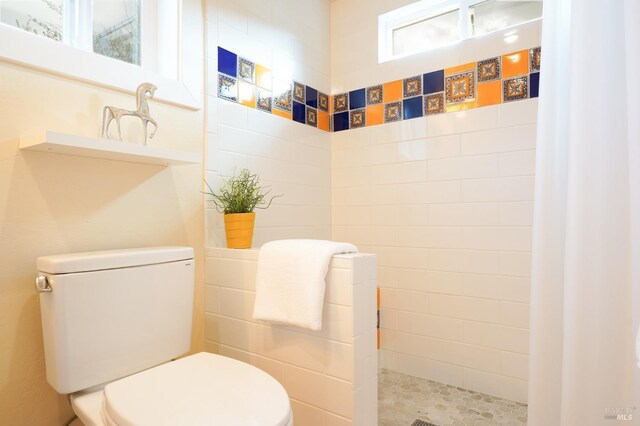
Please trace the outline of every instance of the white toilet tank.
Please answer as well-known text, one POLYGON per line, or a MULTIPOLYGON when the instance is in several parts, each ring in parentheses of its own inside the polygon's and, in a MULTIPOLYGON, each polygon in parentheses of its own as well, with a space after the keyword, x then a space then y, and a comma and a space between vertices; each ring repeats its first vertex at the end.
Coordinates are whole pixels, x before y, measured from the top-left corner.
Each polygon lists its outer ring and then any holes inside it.
POLYGON ((47 380, 58 393, 67 394, 120 378, 155 366, 186 353, 190 350, 194 280, 194 253, 191 247, 157 247, 48 256, 38 258, 37 265, 41 275, 45 276, 52 291, 40 293, 40 300, 46 363, 47 380))

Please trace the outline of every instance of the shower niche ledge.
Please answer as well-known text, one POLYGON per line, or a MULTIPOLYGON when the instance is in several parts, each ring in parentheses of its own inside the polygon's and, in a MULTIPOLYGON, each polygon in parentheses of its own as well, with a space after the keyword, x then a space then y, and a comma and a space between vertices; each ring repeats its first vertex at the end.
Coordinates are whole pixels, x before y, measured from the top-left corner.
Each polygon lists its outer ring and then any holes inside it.
POLYGON ((193 164, 200 163, 199 154, 171 150, 105 139, 80 136, 49 131, 41 132, 41 133, 20 138, 19 145, 21 150, 35 151, 66 155, 105 159, 110 160, 167 166, 193 164))

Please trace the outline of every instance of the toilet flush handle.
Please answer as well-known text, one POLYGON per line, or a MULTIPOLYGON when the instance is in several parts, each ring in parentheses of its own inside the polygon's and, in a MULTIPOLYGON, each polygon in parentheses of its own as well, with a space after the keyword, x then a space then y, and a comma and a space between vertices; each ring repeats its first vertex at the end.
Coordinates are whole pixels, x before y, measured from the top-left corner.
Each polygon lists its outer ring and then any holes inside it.
POLYGON ((51 292, 52 288, 49 283, 46 276, 42 275, 40 275, 36 278, 35 283, 36 290, 40 293, 47 292, 51 292))

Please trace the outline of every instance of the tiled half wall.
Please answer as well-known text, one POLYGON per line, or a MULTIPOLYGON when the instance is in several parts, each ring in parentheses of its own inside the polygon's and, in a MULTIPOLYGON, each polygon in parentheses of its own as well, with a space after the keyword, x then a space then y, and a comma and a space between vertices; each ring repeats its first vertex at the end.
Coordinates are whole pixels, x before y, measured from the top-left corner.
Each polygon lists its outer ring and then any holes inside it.
POLYGON ((258 250, 232 250, 221 248, 209 248, 206 253, 205 326, 206 350, 250 363, 272 375, 284 386, 290 396, 296 425, 318 425, 333 426, 356 425, 368 426, 377 424, 377 362, 376 339, 376 256, 362 253, 337 255, 332 258, 327 275, 322 330, 316 332, 299 328, 254 321, 252 317, 257 266, 258 250))
POLYGON ((412 119, 425 116, 459 111, 538 97, 540 69, 541 48, 537 47, 443 69, 330 96, 302 83, 273 77, 269 69, 218 46, 218 80, 217 93, 219 98, 327 131, 340 131, 412 119))

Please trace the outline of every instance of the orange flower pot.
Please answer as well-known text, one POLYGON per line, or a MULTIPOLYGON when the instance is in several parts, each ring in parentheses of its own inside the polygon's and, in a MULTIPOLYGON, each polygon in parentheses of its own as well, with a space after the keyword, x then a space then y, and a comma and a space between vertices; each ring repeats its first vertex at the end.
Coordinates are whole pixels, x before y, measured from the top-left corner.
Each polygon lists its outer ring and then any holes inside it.
POLYGON ((240 213, 224 214, 225 231, 227 244, 227 248, 233 248, 240 249, 251 248, 252 243, 255 219, 255 212, 249 213, 240 213))

